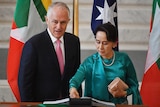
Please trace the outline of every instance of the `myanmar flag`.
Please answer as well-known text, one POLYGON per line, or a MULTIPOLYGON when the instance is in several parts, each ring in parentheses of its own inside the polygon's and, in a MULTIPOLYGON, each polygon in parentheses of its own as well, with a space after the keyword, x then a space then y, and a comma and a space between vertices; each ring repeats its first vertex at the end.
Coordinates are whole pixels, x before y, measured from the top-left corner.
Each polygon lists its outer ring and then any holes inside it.
POLYGON ((46 28, 45 18, 44 16, 46 15, 48 7, 51 3, 51 0, 17 0, 16 6, 14 14, 14 18, 12 23, 12 27, 10 35, 10 41, 8 53, 7 70, 7 76, 8 82, 18 102, 20 101, 20 97, 18 85, 18 75, 20 60, 21 55, 23 46, 26 41, 32 36, 45 30, 46 28))
POLYGON ((150 30, 149 45, 147 57, 146 62, 144 77, 143 77, 141 89, 140 91, 144 105, 148 105, 150 107, 160 107, 160 0, 153 0, 152 16, 151 19, 150 30))

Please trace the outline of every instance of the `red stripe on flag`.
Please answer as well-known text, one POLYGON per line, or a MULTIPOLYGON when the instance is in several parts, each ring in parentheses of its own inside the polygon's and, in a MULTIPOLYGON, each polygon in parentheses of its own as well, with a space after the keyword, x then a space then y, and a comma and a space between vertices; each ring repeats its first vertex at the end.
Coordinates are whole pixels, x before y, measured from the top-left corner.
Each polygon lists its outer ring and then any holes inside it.
POLYGON ((8 58, 7 69, 7 73, 8 83, 9 83, 12 90, 18 102, 20 101, 20 96, 18 86, 18 74, 20 61, 22 50, 24 44, 21 42, 11 37, 10 38, 10 46, 8 52, 8 58))
POLYGON ((151 32, 153 24, 153 20, 151 16, 150 27, 150 32, 151 32))
POLYGON ((16 29, 17 27, 15 21, 12 21, 12 29, 16 29))
POLYGON ((154 63, 147 71, 144 75, 144 76, 141 89, 140 93, 144 104, 147 105, 152 105, 152 107, 160 107, 160 102, 159 104, 160 96, 160 84, 159 86, 160 76, 159 78, 160 74, 159 69, 157 63, 154 63))

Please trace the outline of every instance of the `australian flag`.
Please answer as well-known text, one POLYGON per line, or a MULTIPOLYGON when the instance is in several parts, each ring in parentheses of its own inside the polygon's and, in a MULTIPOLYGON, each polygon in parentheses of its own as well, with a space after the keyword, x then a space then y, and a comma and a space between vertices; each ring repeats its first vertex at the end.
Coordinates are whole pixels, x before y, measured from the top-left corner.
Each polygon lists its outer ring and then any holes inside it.
MULTIPOLYGON (((93 5, 92 15, 91 24, 91 28, 93 32, 94 36, 95 35, 95 31, 98 25, 109 22, 115 26, 116 26, 117 30, 117 42, 118 40, 118 29, 117 20, 118 22, 117 15, 117 1, 115 0, 94 0, 93 5)), ((117 49, 115 50, 118 50, 118 46, 117 49)))

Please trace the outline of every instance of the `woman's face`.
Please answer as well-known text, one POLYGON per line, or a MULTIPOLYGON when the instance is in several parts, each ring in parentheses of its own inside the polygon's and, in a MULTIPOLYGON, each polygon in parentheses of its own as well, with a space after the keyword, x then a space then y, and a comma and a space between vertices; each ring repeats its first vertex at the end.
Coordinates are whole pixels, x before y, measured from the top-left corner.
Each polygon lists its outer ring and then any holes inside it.
POLYGON ((113 48, 117 46, 117 43, 116 42, 112 42, 107 40, 106 33, 102 31, 98 31, 96 34, 96 41, 95 42, 98 53, 104 58, 107 58, 108 59, 112 57, 113 55, 113 48))

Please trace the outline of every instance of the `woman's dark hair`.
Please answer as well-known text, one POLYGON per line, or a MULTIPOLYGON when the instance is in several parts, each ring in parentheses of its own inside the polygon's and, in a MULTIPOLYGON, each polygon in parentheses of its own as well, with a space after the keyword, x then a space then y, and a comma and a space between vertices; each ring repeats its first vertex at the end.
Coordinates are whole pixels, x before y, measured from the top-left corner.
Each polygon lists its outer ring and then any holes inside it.
POLYGON ((96 35, 98 31, 102 31, 106 33, 106 37, 108 41, 116 42, 118 38, 117 34, 117 30, 115 26, 114 26, 109 22, 107 23, 106 23, 99 25, 96 29, 95 33, 95 37, 96 39, 96 35))

